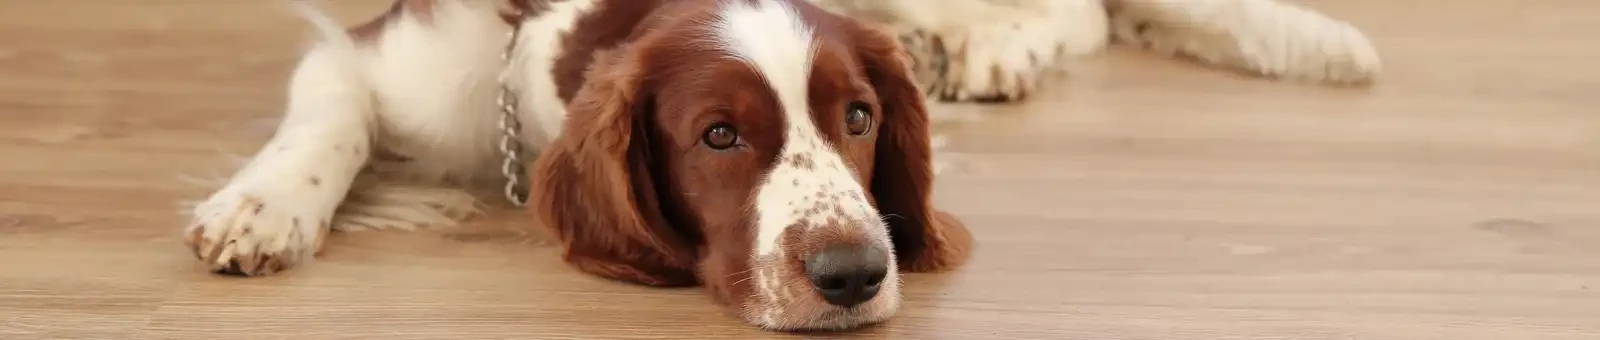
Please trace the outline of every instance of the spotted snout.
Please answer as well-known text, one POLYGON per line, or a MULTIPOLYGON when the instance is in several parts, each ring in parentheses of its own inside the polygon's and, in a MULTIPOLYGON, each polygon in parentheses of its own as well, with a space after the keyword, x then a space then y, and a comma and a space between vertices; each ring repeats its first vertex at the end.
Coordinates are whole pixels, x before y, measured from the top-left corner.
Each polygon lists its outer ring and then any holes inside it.
POLYGON ((813 329, 841 329, 879 322, 890 318, 897 311, 900 300, 896 261, 885 224, 875 218, 845 214, 794 224, 786 230, 778 252, 768 261, 759 261, 758 277, 762 279, 756 290, 757 297, 762 303, 754 306, 753 315, 760 315, 757 323, 772 329, 796 330, 813 329))

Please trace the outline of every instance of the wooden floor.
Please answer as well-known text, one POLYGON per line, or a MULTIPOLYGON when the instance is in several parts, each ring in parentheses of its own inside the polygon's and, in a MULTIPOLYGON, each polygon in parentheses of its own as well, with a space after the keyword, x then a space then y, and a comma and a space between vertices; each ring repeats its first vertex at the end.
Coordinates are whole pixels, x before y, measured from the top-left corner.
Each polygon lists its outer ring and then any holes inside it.
MULTIPOLYGON (((951 126, 954 163, 938 183, 936 202, 966 219, 979 241, 975 261, 960 273, 908 277, 908 305, 895 321, 863 333, 897 339, 1499 339, 1522 340, 1600 339, 1600 65, 1600 2, 1541 0, 1321 0, 1316 6, 1365 28, 1386 58, 1384 79, 1372 89, 1341 89, 1270 82, 1121 50, 1084 62, 1040 98, 1021 106, 941 107, 941 111, 987 113, 984 120, 951 126)), ((503 213, 462 228, 426 232, 337 234, 320 262, 276 276, 251 280, 205 273, 179 243, 180 201, 200 199, 208 192, 181 177, 216 177, 231 166, 224 154, 247 154, 264 141, 282 107, 286 74, 308 33, 274 1, 158 0, 0 0, 0 339, 747 339, 766 336, 720 313, 698 290, 658 290, 611 283, 576 273, 558 262, 556 252, 521 227, 524 216, 503 213)), ((354 20, 383 6, 375 1, 340 1, 342 17, 354 20)))

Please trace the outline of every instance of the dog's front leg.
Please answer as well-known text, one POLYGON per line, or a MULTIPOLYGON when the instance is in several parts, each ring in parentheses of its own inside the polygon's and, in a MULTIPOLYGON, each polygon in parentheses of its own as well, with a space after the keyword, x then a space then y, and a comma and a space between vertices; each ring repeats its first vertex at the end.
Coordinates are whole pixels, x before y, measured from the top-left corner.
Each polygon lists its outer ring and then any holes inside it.
POLYGON ((284 120, 268 143, 220 189, 193 210, 193 220, 184 233, 186 245, 213 271, 250 276, 269 274, 305 262, 319 249, 337 209, 372 150, 374 115, 370 102, 371 95, 347 60, 353 52, 336 44, 322 44, 308 52, 296 69, 290 84, 287 112, 284 120))
POLYGON ((1114 36, 1117 41, 1143 47, 1161 54, 1186 56, 1211 64, 1266 76, 1330 83, 1367 83, 1381 70, 1379 57, 1365 35, 1348 23, 1335 20, 1313 10, 1277 0, 1210 0, 1198 1, 1148 0, 1107 0, 1107 8, 1111 15, 1114 36))

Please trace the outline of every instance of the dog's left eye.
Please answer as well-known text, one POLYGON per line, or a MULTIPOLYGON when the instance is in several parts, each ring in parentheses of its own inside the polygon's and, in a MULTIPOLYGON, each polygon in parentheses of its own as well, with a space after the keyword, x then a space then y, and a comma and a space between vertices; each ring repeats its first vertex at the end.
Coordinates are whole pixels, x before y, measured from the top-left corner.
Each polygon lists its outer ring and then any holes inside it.
POLYGON ((846 126, 851 135, 859 136, 864 135, 871 131, 873 126, 872 115, 870 108, 867 104, 857 101, 850 104, 847 108, 845 119, 846 126))
POLYGON ((715 150, 726 150, 736 146, 740 141, 739 135, 737 130, 733 125, 726 123, 718 123, 711 126, 704 131, 701 138, 703 144, 715 150))

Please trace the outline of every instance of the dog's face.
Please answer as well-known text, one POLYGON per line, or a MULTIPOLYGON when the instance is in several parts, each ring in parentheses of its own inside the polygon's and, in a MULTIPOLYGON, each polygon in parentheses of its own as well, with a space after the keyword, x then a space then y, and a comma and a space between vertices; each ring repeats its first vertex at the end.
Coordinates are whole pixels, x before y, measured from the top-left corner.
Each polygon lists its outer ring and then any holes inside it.
POLYGON ((908 59, 893 37, 797 3, 729 1, 713 6, 679 6, 645 23, 628 45, 598 55, 584 86, 574 98, 565 131, 534 165, 533 211, 566 242, 568 262, 593 274, 652 285, 706 285, 711 294, 751 324, 775 330, 838 329, 882 321, 899 309, 900 271, 933 270, 958 265, 966 256, 971 238, 957 221, 927 206, 932 180, 927 120, 923 99, 909 75, 908 59))

